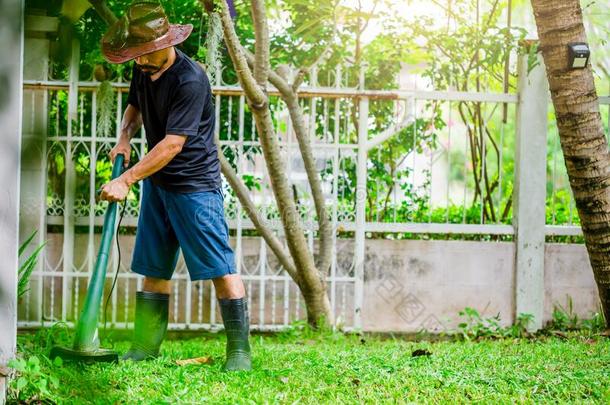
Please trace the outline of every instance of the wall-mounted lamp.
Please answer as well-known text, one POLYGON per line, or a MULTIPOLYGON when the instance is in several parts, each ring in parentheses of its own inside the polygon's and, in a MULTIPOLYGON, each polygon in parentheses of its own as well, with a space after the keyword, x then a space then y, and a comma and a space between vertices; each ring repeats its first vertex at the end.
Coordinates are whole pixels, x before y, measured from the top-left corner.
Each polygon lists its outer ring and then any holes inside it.
POLYGON ((588 63, 590 55, 590 50, 587 43, 577 42, 579 43, 572 43, 568 44, 569 50, 569 66, 573 69, 581 69, 586 67, 588 63))

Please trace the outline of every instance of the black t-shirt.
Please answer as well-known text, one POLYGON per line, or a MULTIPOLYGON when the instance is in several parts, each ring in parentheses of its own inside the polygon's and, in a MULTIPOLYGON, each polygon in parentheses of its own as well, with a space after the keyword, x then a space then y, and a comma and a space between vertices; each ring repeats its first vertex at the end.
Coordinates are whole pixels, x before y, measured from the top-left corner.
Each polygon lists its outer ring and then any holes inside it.
POLYGON ((206 74, 200 66, 176 48, 176 60, 157 80, 152 81, 149 75, 144 74, 134 65, 128 99, 128 103, 139 109, 142 115, 149 151, 168 134, 188 136, 181 151, 163 168, 151 176, 153 183, 170 191, 185 193, 218 189, 221 185, 220 168, 214 137, 215 114, 210 84, 206 74))

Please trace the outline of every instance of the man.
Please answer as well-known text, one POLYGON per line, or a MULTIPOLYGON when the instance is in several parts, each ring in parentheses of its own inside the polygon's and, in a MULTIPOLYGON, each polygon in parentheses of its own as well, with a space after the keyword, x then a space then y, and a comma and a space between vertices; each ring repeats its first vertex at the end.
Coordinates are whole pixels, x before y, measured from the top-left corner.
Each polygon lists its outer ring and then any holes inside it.
POLYGON ((178 257, 178 249, 182 250, 191 280, 213 280, 227 337, 225 370, 248 370, 252 367, 248 340, 249 324, 244 286, 235 269, 233 252, 228 242, 228 229, 224 216, 219 162, 213 134, 215 122, 212 94, 207 76, 198 65, 174 46, 184 41, 192 31, 192 25, 170 25, 162 8, 157 2, 134 2, 120 20, 110 28, 102 40, 102 53, 111 64, 135 60, 126 110, 122 120, 120 138, 110 153, 113 162, 117 154, 124 154, 128 166, 131 149, 129 141, 144 123, 149 152, 136 164, 116 179, 103 186, 100 198, 110 201, 123 201, 133 183, 142 180, 142 202, 131 268, 134 272, 144 275, 143 291, 136 292, 136 316, 133 345, 123 358, 138 361, 157 356, 167 328, 170 282, 178 257))

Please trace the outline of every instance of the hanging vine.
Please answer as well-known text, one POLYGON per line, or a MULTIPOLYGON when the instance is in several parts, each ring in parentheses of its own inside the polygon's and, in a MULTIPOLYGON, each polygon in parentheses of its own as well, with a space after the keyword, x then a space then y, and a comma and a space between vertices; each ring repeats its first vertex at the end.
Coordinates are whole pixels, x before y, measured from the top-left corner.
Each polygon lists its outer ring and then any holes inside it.
POLYGON ((114 120, 116 104, 115 94, 111 84, 111 72, 108 68, 101 64, 97 64, 94 68, 94 76, 96 80, 101 82, 101 83, 97 92, 97 106, 96 110, 97 118, 97 135, 101 137, 108 137, 113 135, 114 120))
POLYGON ((220 48, 223 41, 223 37, 221 20, 218 12, 212 12, 210 16, 208 32, 206 39, 205 46, 207 50, 206 55, 206 60, 207 72, 212 84, 216 82, 216 75, 221 73, 218 70, 220 58, 220 48))
POLYGON ((112 135, 114 127, 115 105, 116 107, 115 95, 114 91, 109 80, 105 80, 101 82, 97 95, 97 135, 101 137, 108 137, 112 135))

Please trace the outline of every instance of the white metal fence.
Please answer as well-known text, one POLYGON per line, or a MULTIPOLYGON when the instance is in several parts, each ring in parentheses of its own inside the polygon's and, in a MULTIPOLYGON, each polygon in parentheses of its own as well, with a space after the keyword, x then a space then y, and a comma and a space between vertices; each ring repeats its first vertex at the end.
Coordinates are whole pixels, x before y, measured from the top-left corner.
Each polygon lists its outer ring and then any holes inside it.
MULTIPOLYGON (((547 234, 552 235, 581 235, 580 223, 576 209, 575 203, 568 179, 565 163, 561 149, 554 113, 551 110, 549 122, 547 153, 547 177, 548 181, 547 194, 547 234)), ((602 96, 600 99, 600 111, 606 135, 606 139, 610 139, 610 96, 602 96)))
MULTIPOLYGON (((441 234, 486 235, 510 238, 516 233, 511 223, 514 168, 507 161, 526 169, 529 163, 514 158, 515 126, 519 97, 515 94, 488 94, 455 92, 366 90, 362 72, 345 65, 330 71, 311 74, 300 94, 333 226, 333 259, 328 285, 332 308, 345 327, 361 327, 360 310, 362 303, 366 238, 382 233, 399 238, 409 234, 441 234), (481 133, 465 125, 461 116, 474 107, 483 123, 481 133), (478 154, 478 163, 473 165, 472 154, 478 154)), ((110 174, 107 155, 117 135, 101 136, 97 129, 98 83, 78 79, 78 47, 75 43, 70 80, 26 80, 24 95, 24 139, 33 142, 31 164, 26 164, 22 178, 22 233, 39 229, 38 242, 48 241, 31 281, 31 287, 20 306, 19 323, 21 327, 46 325, 60 321, 70 324, 78 317, 94 262, 106 203, 96 201, 95 192, 110 174)), ((236 254, 236 264, 246 284, 254 328, 269 329, 279 328, 304 317, 304 305, 296 287, 261 240, 249 237, 255 230, 229 188, 225 187, 226 213, 236 254)), ((255 129, 241 89, 234 83, 225 83, 219 76, 214 86, 217 130, 225 154, 251 189, 252 198, 281 237, 281 232, 255 129)), ((122 258, 114 246, 107 278, 120 266, 119 278, 108 305, 108 322, 118 327, 130 327, 133 317, 134 292, 141 287, 141 278, 129 271, 130 257, 140 198, 139 185, 135 185, 130 195, 123 224, 128 232, 120 237, 122 258)), ((221 324, 210 282, 190 282, 182 259, 175 272, 170 329, 209 329, 221 324)), ((285 106, 276 94, 271 105, 286 167, 305 226, 310 246, 314 250, 316 223, 300 156, 285 106)), ((126 100, 127 83, 116 82, 115 125, 117 129, 126 100)), ((547 226, 546 234, 577 234, 578 227, 557 227, 555 221, 547 226)), ((147 152, 142 133, 132 141, 138 159, 147 152)), ((559 154, 552 149, 553 181, 559 154)), ((555 200, 555 180, 551 189, 555 200)), ((601 103, 609 104, 607 96, 601 103)))

